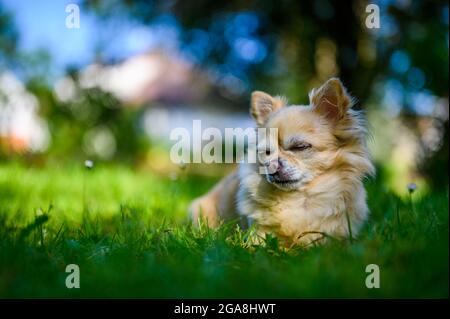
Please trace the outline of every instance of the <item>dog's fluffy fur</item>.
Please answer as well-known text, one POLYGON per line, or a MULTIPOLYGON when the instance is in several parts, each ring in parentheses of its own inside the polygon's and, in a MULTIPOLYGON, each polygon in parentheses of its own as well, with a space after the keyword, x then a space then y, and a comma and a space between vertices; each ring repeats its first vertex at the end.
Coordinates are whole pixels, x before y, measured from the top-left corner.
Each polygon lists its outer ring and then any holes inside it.
POLYGON ((367 217, 369 212, 366 202, 366 194, 362 181, 365 176, 373 174, 374 169, 366 147, 366 131, 363 119, 360 113, 351 109, 353 101, 339 79, 332 78, 319 88, 311 91, 309 95, 310 104, 305 106, 297 105, 287 106, 284 98, 274 97, 262 92, 253 92, 251 99, 251 113, 259 127, 278 128, 278 150, 267 149, 267 141, 257 141, 257 152, 265 154, 264 160, 257 164, 241 163, 236 171, 225 178, 208 193, 191 203, 190 213, 195 224, 201 216, 206 219, 209 226, 215 227, 223 220, 227 220, 239 215, 247 217, 250 223, 254 224, 259 238, 263 238, 267 233, 277 236, 280 242, 286 246, 323 241, 327 235, 337 238, 349 236, 349 224, 354 237, 357 234, 367 217), (261 174, 258 169, 262 165, 267 168, 266 174, 261 174), (277 168, 275 173, 267 169, 274 163, 277 168))

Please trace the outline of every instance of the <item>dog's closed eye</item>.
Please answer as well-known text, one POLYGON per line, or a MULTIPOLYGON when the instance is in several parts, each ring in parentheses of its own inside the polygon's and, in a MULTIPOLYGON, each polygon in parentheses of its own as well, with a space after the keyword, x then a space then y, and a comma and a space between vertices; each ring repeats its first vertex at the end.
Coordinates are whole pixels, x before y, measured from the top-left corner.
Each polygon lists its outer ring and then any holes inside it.
POLYGON ((305 142, 300 142, 302 143, 299 143, 292 145, 289 149, 293 151, 303 151, 312 147, 313 146, 309 143, 305 142))

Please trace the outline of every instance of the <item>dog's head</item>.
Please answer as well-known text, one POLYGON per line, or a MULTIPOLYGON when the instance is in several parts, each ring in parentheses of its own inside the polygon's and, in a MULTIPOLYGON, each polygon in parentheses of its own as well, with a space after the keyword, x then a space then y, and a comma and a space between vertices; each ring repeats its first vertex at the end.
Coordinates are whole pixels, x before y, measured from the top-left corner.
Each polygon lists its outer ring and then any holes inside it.
POLYGON ((256 91, 252 93, 251 102, 251 113, 259 128, 276 128, 279 134, 273 135, 268 134, 258 140, 257 147, 259 161, 264 168, 265 180, 280 189, 288 191, 297 190, 306 185, 327 172, 342 172, 343 178, 360 178, 365 175, 373 173, 374 169, 367 152, 365 144, 365 128, 360 114, 352 109, 353 101, 339 79, 333 77, 317 89, 313 89, 309 94, 310 104, 305 106, 295 105, 287 107, 285 99, 278 97, 273 97, 263 92, 256 91))

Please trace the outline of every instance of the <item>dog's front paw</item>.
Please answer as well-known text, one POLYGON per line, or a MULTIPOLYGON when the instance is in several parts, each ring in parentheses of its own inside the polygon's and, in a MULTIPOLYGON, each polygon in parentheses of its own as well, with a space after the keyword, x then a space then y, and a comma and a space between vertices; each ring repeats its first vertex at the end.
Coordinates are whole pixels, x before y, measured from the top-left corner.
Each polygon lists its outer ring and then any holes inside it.
POLYGON ((219 218, 215 201, 208 197, 200 197, 192 202, 189 208, 189 214, 191 219, 194 226, 198 226, 202 222, 206 222, 207 226, 212 227, 217 227, 219 223, 219 218))

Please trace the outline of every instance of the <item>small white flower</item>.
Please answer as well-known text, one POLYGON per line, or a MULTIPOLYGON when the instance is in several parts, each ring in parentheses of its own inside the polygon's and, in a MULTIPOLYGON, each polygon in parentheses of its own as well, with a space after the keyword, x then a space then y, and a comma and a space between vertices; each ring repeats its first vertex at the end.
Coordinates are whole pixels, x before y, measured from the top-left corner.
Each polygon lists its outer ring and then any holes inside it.
POLYGON ((408 191, 411 193, 412 193, 417 189, 417 185, 414 183, 409 183, 407 186, 408 191))
POLYGON ((92 169, 94 166, 94 162, 91 160, 86 160, 85 163, 84 162, 86 168, 88 169, 92 169))

